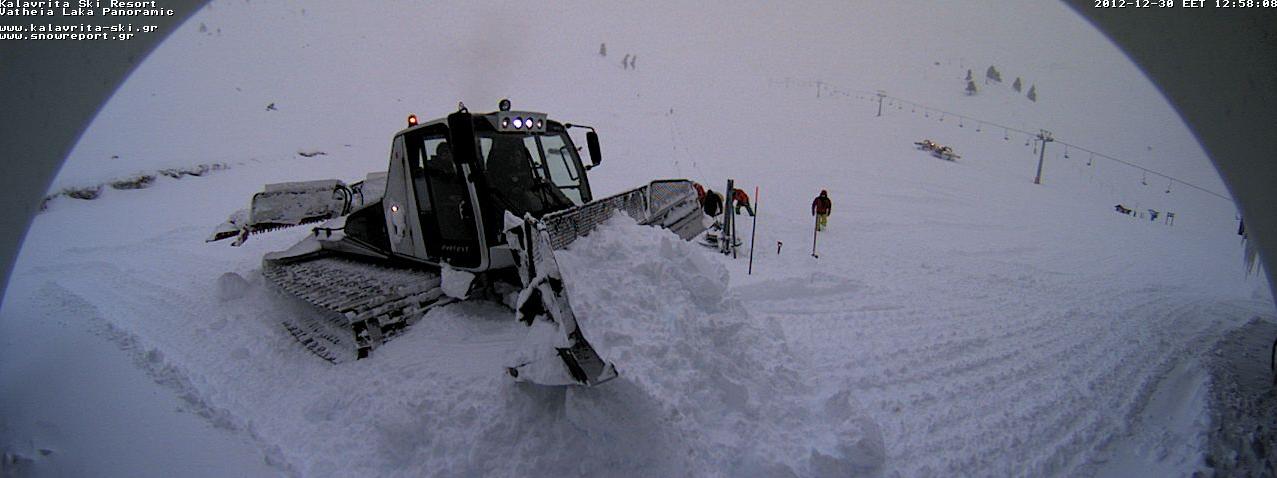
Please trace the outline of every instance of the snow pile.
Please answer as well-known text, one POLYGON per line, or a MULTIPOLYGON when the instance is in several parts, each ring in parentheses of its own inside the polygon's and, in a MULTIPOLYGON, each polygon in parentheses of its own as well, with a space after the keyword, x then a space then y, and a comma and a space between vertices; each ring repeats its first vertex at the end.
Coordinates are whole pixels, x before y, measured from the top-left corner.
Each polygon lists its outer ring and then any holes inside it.
POLYGON ((1277 444, 1277 407, 1273 407, 1273 380, 1268 361, 1271 357, 1272 338, 1277 335, 1277 324, 1257 318, 1230 332, 1217 342, 1207 361, 1213 379, 1208 391, 1209 399, 1217 405, 1210 410, 1209 456, 1203 461, 1220 475, 1261 475, 1274 469, 1274 448, 1277 444))
MULTIPOLYGON (((634 411, 619 411, 618 397, 626 404, 640 398, 659 413, 657 430, 676 436, 682 449, 690 450, 687 469, 725 472, 731 476, 796 474, 806 476, 865 474, 881 467, 886 453, 877 424, 867 418, 847 390, 824 397, 813 393, 810 365, 791 352, 776 319, 758 320, 727 290, 728 270, 708 257, 704 247, 680 240, 666 231, 637 225, 627 217, 614 218, 558 255, 582 330, 603 356, 617 365, 622 383, 605 385, 599 390, 570 389, 568 393, 570 417, 591 435, 614 436, 634 426, 653 428, 654 422, 620 419, 634 411)), ((643 464, 651 458, 651 449, 642 446, 628 450, 614 449, 607 453, 623 463, 643 464)))
POLYGON ((471 285, 475 278, 475 274, 444 265, 441 269, 441 287, 447 296, 460 300, 466 299, 471 289, 471 285))
POLYGON ((1105 463, 1095 475, 1103 477, 1124 477, 1142 475, 1168 476, 1187 475, 1189 470, 1203 474, 1209 471, 1203 455, 1207 440, 1207 431, 1211 429, 1207 396, 1210 386, 1207 372, 1194 361, 1185 361, 1168 374, 1143 409, 1133 427, 1131 438, 1113 447, 1112 459, 1105 463))
POLYGON ((231 272, 227 272, 218 277, 216 285, 216 294, 218 299, 222 301, 234 300, 243 297, 248 291, 251 286, 248 281, 238 274, 231 272))

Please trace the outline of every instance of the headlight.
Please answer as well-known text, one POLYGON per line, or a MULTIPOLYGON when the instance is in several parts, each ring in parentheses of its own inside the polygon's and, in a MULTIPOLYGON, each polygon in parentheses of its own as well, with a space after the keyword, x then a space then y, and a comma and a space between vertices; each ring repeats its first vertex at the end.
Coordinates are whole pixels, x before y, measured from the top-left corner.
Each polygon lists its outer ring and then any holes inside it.
POLYGON ((516 117, 513 122, 514 128, 519 129, 523 127, 523 119, 520 117, 516 117))

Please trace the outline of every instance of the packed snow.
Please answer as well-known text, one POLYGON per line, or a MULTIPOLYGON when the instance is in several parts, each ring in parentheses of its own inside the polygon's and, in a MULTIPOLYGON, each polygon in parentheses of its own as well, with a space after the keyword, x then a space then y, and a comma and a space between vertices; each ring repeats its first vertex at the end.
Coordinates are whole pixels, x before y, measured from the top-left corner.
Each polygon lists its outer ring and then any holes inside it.
POLYGON ((142 189, 103 189, 94 201, 56 196, 32 224, 0 312, 6 342, 0 357, 0 447, 8 470, 50 476, 85 470, 94 475, 499 476, 720 476, 1187 475, 1208 469, 1208 354, 1223 337, 1254 320, 1271 324, 1275 307, 1262 278, 1245 276, 1232 203, 1199 191, 1165 184, 1126 166, 1047 145, 1043 185, 1032 184, 1039 153, 1029 138, 906 104, 886 103, 879 117, 875 89, 931 107, 1056 136, 1220 192, 1225 189, 1191 134, 1156 90, 1122 54, 1063 4, 985 2, 776 5, 710 4, 458 4, 214 1, 171 36, 111 99, 68 160, 50 191, 107 183, 143 172, 213 163, 230 165, 213 176, 157 178, 142 189), (498 300, 480 299, 439 306, 368 359, 334 366, 308 353, 279 324, 309 309, 265 285, 258 269, 263 254, 286 249, 306 234, 305 227, 252 236, 241 248, 202 240, 265 183, 335 178, 351 182, 386 166, 390 140, 409 114, 442 117, 463 100, 472 111, 488 111, 506 96, 521 108, 599 128, 605 160, 589 174, 597 198, 659 178, 688 177, 721 192, 730 177, 754 198, 758 218, 739 217, 744 244, 735 258, 618 217, 557 255, 582 332, 621 375, 597 388, 543 387, 514 382, 504 371, 535 333, 498 300), (144 419, 90 423, 79 419, 85 395, 113 396, 126 387, 144 419), (172 449, 144 441, 121 453, 108 446, 147 431, 147 423, 173 424, 172 449), (823 188, 834 199, 829 228, 814 238, 810 201, 823 188), (965 95, 967 68, 981 73, 993 63, 1006 80, 965 95), (118 380, 79 381, 68 363, 103 363, 118 380), (925 138, 953 147, 962 158, 945 162, 913 147, 925 138), (1009 85, 1018 76, 1040 96, 1031 102, 1009 85), (1176 212, 1175 224, 1148 218, 1146 209, 1176 212), (199 448, 219 450, 221 463, 204 466, 199 448), (1146 216, 1117 214, 1118 203, 1146 216))

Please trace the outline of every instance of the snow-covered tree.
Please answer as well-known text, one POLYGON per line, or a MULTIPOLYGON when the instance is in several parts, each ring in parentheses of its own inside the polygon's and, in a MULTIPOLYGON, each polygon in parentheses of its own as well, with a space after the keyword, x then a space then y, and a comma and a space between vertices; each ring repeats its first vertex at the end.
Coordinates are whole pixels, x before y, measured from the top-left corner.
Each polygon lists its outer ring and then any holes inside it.
POLYGON ((967 95, 972 95, 977 94, 978 90, 974 82, 975 81, 968 81, 967 85, 966 90, 967 95))
POLYGON ((1000 73, 996 69, 995 67, 991 65, 988 68, 986 72, 986 85, 988 81, 1001 82, 1002 80, 1000 73))
POLYGON ((606 57, 607 53, 606 45, 605 43, 601 43, 599 53, 600 56, 606 57))
POLYGON ((1026 96, 1030 100, 1036 102, 1037 97, 1035 85, 1032 85, 1029 90, 1026 96))
POLYGON ((1022 91, 1022 85, 1021 78, 1017 77, 1014 82, 1012 86, 1013 88, 1017 93, 1022 91))

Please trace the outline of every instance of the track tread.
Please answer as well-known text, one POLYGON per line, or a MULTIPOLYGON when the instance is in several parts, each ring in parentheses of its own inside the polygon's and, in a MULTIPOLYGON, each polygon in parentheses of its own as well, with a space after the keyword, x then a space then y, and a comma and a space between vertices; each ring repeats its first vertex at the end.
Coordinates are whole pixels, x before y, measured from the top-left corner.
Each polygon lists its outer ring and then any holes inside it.
POLYGON ((339 363, 359 358, 362 350, 370 351, 434 307, 453 302, 441 290, 439 273, 426 270, 396 268, 328 256, 299 262, 263 261, 262 274, 278 289, 316 309, 316 313, 285 324, 285 328, 310 351, 330 362, 339 363))

